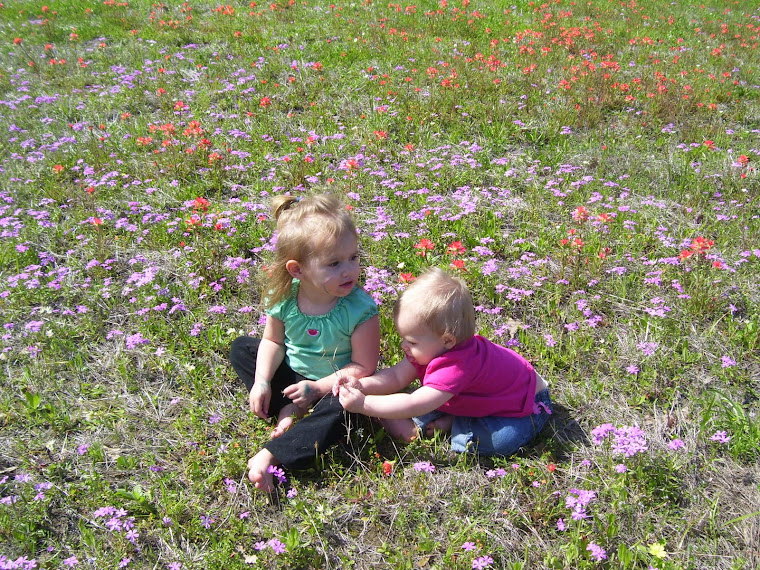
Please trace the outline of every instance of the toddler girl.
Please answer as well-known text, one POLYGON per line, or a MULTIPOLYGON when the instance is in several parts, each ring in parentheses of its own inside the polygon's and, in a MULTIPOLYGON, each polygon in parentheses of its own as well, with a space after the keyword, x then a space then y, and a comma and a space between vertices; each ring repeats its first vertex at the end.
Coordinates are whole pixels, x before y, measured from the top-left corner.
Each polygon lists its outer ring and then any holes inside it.
POLYGON ((268 467, 281 464, 293 468, 302 468, 345 433, 343 408, 330 390, 340 375, 363 378, 376 370, 379 354, 379 318, 375 302, 358 284, 360 270, 357 232, 349 213, 336 198, 330 195, 318 195, 301 199, 289 196, 278 196, 273 201, 274 216, 277 221, 277 238, 274 261, 269 268, 266 298, 267 313, 265 328, 261 339, 246 336, 236 339, 231 345, 230 358, 233 367, 248 389, 250 410, 263 419, 275 415, 277 422, 270 441, 248 462, 249 478, 256 487, 268 492, 273 489, 273 479, 268 467), (294 418, 303 417, 312 405, 314 410, 301 421, 294 423, 294 418))

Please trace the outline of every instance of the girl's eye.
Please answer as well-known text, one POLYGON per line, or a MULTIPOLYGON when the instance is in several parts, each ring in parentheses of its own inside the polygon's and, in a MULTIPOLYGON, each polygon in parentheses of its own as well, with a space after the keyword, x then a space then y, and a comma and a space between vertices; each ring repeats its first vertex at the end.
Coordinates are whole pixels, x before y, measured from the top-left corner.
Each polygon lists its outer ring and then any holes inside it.
POLYGON ((334 261, 329 264, 330 267, 334 267, 338 266, 339 262, 338 261, 334 261))

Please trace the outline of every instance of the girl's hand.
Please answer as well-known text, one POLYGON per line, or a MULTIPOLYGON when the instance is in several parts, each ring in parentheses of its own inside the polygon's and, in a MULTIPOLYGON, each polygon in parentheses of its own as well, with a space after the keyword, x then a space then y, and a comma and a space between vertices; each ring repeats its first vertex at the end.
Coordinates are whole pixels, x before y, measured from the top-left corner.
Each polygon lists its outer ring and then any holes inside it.
POLYGON ((271 398, 271 388, 268 382, 258 381, 254 383, 249 395, 249 402, 250 410, 257 416, 263 419, 268 418, 268 410, 271 398))
POLYGON ((357 413, 363 413, 365 402, 365 396, 357 386, 353 383, 351 384, 347 383, 340 386, 339 397, 340 403, 346 411, 357 413))
POLYGON ((283 394, 290 399, 294 404, 303 409, 308 410, 314 402, 316 402, 321 396, 318 388, 316 382, 307 380, 303 380, 295 384, 290 385, 283 390, 283 394))

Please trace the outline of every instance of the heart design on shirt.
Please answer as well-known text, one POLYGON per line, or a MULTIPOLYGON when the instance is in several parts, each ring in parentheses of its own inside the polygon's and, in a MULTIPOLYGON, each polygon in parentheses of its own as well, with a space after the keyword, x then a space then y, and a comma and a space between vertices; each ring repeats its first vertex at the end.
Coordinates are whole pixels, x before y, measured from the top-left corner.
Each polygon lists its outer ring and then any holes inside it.
POLYGON ((310 336, 315 337, 319 335, 319 331, 316 329, 307 329, 307 332, 310 336))

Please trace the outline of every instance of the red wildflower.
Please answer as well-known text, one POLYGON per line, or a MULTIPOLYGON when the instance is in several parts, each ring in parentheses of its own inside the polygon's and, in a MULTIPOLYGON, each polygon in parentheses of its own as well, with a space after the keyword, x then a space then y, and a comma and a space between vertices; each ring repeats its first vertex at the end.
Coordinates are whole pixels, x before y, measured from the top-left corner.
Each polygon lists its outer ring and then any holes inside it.
POLYGON ((458 259, 453 261, 450 265, 451 268, 460 271, 466 271, 465 264, 464 260, 458 259))
POLYGON ((18 45, 22 43, 23 39, 19 37, 15 37, 13 41, 14 45, 18 45))
POLYGON ((694 253, 699 254, 703 254, 707 252, 714 244, 714 240, 709 240, 701 236, 699 236, 692 240, 691 247, 694 253))
POLYGON ((589 217, 589 213, 587 209, 583 206, 578 206, 574 211, 572 215, 573 219, 577 222, 585 222, 589 217))
POLYGON ((260 106, 263 107, 267 107, 271 105, 271 100, 269 97, 265 96, 260 99, 260 106))
POLYGON ((210 203, 206 198, 202 197, 197 197, 193 202, 193 211, 208 211, 210 203))
POLYGON ((393 462, 385 460, 382 465, 383 473, 384 476, 389 476, 392 474, 394 466, 393 462))
POLYGON ((435 244, 429 240, 423 237, 420 242, 414 245, 414 248, 419 250, 416 255, 426 256, 427 250, 431 250, 435 248, 435 244))
POLYGON ((399 276, 399 281, 403 283, 409 283, 415 280, 415 276, 411 273, 400 273, 399 276))
POLYGON ((447 246, 446 253, 453 255, 461 254, 465 253, 466 249, 462 245, 461 241, 455 241, 447 246))

